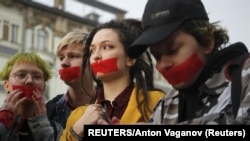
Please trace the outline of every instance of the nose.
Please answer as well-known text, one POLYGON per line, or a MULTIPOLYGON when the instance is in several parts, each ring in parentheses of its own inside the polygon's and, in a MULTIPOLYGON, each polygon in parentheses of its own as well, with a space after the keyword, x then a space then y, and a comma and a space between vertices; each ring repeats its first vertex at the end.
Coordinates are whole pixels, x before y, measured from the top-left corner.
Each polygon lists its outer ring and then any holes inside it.
POLYGON ((66 57, 60 61, 60 64, 62 68, 69 67, 70 66, 70 62, 68 58, 66 57))
POLYGON ((98 49, 96 49, 92 54, 93 59, 96 61, 101 59, 102 58, 101 55, 101 51, 98 49))
POLYGON ((156 63, 157 67, 159 70, 168 69, 174 66, 174 64, 169 57, 163 56, 161 56, 160 59, 158 59, 156 63))
POLYGON ((34 81, 31 74, 29 74, 25 77, 27 77, 25 83, 25 85, 33 85, 34 83, 34 81))

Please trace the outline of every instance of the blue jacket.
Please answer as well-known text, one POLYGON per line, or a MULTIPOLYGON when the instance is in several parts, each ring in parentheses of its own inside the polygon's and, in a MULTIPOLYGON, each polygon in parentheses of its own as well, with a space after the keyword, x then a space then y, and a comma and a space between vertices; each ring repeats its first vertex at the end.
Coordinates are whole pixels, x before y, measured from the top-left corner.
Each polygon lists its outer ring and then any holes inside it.
POLYGON ((54 121, 60 124, 61 124, 61 125, 64 129, 66 124, 67 119, 70 114, 71 109, 70 108, 66 102, 66 94, 61 94, 59 95, 58 95, 52 99, 47 102, 46 105, 48 117, 50 121, 54 121))

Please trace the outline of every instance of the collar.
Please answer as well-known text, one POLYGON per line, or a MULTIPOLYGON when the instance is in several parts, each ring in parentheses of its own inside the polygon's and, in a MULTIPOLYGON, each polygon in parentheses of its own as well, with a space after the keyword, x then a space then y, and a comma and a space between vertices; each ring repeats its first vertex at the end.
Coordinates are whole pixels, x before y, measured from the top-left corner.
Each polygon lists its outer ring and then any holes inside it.
POLYGON ((76 107, 73 106, 73 104, 70 99, 69 91, 67 91, 65 98, 65 102, 69 107, 71 110, 74 110, 76 107))
MULTIPOLYGON (((115 105, 121 106, 127 103, 128 103, 130 97, 134 86, 134 84, 132 83, 128 85, 114 100, 113 102, 112 100, 112 105, 117 104, 115 105)), ((103 87, 97 94, 97 103, 101 103, 99 104, 104 105, 105 102, 111 102, 106 100, 105 100, 103 87)))

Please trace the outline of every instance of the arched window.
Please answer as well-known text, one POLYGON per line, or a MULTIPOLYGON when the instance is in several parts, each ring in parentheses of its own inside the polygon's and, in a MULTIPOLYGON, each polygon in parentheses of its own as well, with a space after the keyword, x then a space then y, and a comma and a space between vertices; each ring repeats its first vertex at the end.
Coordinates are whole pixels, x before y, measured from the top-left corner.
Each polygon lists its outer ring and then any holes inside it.
POLYGON ((38 51, 44 52, 51 53, 53 52, 52 47, 52 40, 53 34, 52 30, 48 27, 47 26, 37 25, 36 27, 35 25, 34 32, 34 41, 31 48, 38 51))
POLYGON ((37 40, 36 49, 42 51, 46 51, 47 50, 48 42, 48 36, 47 32, 43 29, 38 29, 37 34, 37 40))

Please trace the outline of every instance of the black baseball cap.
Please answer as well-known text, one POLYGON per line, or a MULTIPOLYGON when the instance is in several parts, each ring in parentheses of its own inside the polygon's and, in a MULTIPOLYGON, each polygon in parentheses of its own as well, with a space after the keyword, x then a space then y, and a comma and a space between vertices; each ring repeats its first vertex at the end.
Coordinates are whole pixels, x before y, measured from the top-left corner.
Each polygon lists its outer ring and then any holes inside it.
POLYGON ((128 53, 129 57, 135 58, 139 56, 146 50, 148 46, 159 42, 165 39, 172 33, 183 23, 187 20, 192 19, 202 19, 209 20, 207 13, 204 6, 201 1, 202 0, 148 0, 148 1, 145 7, 143 15, 142 20, 143 33, 135 40, 129 48, 128 53))

